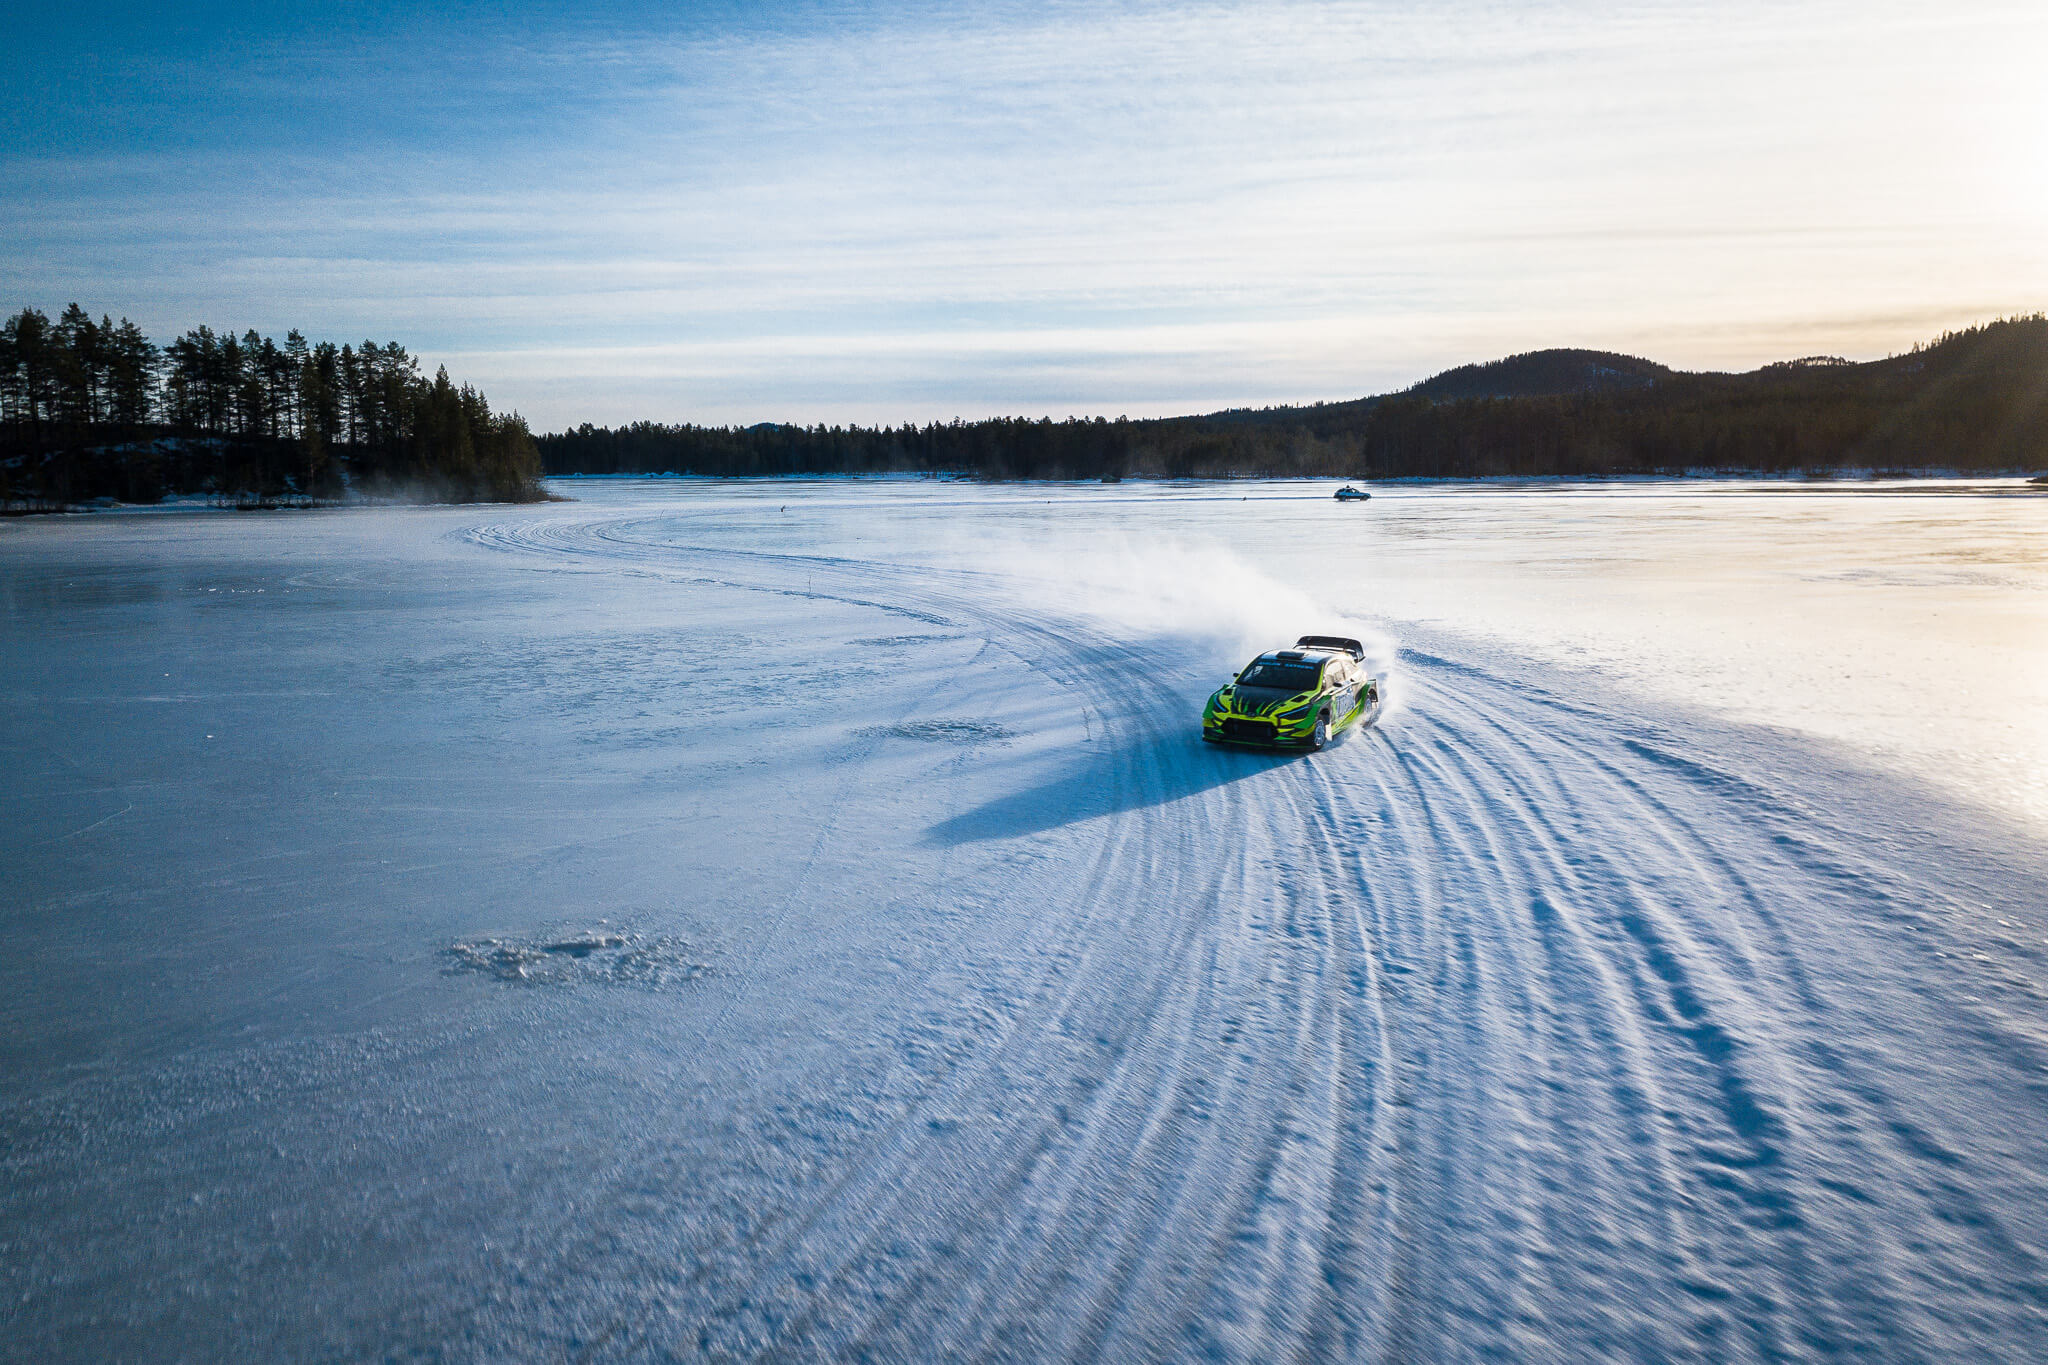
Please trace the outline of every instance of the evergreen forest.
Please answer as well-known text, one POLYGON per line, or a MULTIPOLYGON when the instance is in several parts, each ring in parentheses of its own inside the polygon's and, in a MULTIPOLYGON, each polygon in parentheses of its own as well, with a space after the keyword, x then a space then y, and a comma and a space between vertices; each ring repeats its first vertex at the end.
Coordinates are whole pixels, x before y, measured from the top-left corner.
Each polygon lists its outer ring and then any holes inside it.
POLYGON ((1073 479, 1327 476, 1349 478, 1831 473, 1851 469, 1898 473, 2035 471, 2048 468, 2048 318, 2038 313, 1951 333, 1902 355, 1862 364, 1824 356, 1779 363, 1748 373, 1684 373, 1636 357, 1555 349, 1449 371, 1401 393, 1343 402, 1151 420, 1016 418, 889 427, 760 425, 736 428, 639 423, 617 428, 585 426, 538 438, 545 469, 550 474, 665 473, 716 475, 923 472, 1005 479, 1073 479))
POLYGON ((1952 333, 1893 358, 1863 363, 1816 356, 1738 374, 1679 372, 1644 359, 1586 350, 1550 350, 1454 369, 1399 393, 1339 402, 1160 419, 1006 418, 901 426, 592 424, 535 438, 517 413, 494 413, 482 393, 439 370, 431 379, 398 343, 348 345, 195 328, 160 349, 130 321, 95 320, 75 303, 54 320, 27 308, 0 325, 0 508, 39 511, 103 499, 146 504, 170 494, 202 494, 229 505, 269 506, 365 496, 427 501, 524 501, 542 498, 541 474, 665 473, 734 476, 919 472, 997 479, 1324 477, 1371 479, 1648 475, 1993 472, 2048 470, 2048 315, 2017 317, 1952 333))
POLYGON ((15 511, 53 509, 100 499, 152 504, 171 494, 201 494, 237 506, 303 505, 355 495, 422 501, 526 501, 541 498, 539 449, 517 413, 495 413, 475 387, 455 385, 443 367, 430 379, 400 345, 310 343, 294 329, 281 345, 251 329, 240 336, 199 326, 160 349, 130 320, 94 319, 75 303, 55 319, 26 308, 0 325, 0 505, 15 511))

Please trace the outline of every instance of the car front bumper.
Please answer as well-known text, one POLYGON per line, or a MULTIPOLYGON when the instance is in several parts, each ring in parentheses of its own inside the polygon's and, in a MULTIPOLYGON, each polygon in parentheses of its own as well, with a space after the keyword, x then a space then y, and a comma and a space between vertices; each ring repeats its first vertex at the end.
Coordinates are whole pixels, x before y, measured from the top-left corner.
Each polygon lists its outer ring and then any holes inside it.
POLYGON ((1315 723, 1313 716, 1297 723, 1276 723, 1267 718, 1225 717, 1204 717, 1203 738, 1210 742, 1269 748, 1303 748, 1312 746, 1315 723))

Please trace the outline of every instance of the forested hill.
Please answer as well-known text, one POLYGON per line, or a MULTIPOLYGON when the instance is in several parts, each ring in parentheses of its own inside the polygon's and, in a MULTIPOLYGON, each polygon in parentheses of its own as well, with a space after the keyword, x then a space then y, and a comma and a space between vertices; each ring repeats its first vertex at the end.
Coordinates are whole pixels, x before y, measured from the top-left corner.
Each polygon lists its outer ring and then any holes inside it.
POLYGON ((129 320, 94 319, 75 303, 55 321, 27 308, 0 325, 0 509, 56 508, 101 497, 150 503, 172 493, 201 493, 241 505, 322 501, 352 492, 429 501, 522 501, 539 499, 540 453, 517 413, 495 414, 480 391, 453 383, 443 368, 430 380, 400 345, 310 343, 295 329, 282 345, 251 330, 240 336, 200 326, 159 349, 129 320))
POLYGON ((1440 402, 1465 399, 1548 397, 1598 393, 1651 387, 1674 378, 1674 371, 1655 362, 1618 354, 1576 349, 1554 349, 1522 354, 1491 362, 1461 366, 1441 373, 1404 391, 1405 396, 1420 397, 1440 402))
MULTIPOLYGON (((1651 386, 1675 372, 1653 362, 1619 354, 1579 349, 1554 349, 1521 354, 1496 361, 1455 367, 1390 396, 1426 398, 1435 402, 1475 398, 1519 398, 1563 396, 1651 386)), ((1322 433, 1345 429, 1360 423, 1388 395, 1318 404, 1311 408, 1283 407, 1228 410, 1207 415, 1207 420, 1220 425, 1308 425, 1322 433)))
POLYGON ((659 472, 738 475, 904 471, 953 472, 995 478, 1290 476, 1399 477, 1563 476, 1724 471, 1777 473, 1862 468, 1902 472, 2048 469, 2048 317, 2036 314, 1951 333, 1898 357, 1858 364, 1823 356, 1786 362, 1743 374, 1683 373, 1637 358, 1583 350, 1542 351, 1445 372, 1401 393, 1312 406, 1243 410, 1160 420, 1005 419, 885 428, 761 425, 734 429, 640 423, 617 429, 588 426, 538 439, 549 474, 659 472))

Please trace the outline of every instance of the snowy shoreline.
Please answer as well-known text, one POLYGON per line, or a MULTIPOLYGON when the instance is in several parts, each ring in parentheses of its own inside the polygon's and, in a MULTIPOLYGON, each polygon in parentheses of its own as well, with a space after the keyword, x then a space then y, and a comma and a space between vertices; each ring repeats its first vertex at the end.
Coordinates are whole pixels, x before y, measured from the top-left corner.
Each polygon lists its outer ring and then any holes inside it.
MULTIPOLYGON (((1494 476, 1440 479, 1409 477, 1352 480, 1381 489, 1530 491, 1617 488, 1711 488, 1771 491, 2028 494, 2048 491, 2040 476, 2022 470, 1970 475, 1952 471, 1902 473, 1856 470, 1803 474, 1703 470, 1681 475, 1494 476)), ((998 488, 1122 489, 1134 493, 1182 489, 1283 488, 1324 488, 1343 481, 1333 478, 1274 479, 1258 475, 1178 479, 1125 478, 1110 484, 1100 480, 991 480, 964 474, 800 474, 741 477, 669 473, 545 475, 541 484, 558 498, 572 499, 575 486, 647 483, 678 485, 904 485, 956 484, 998 488)), ((398 508, 519 506, 523 504, 425 502, 363 496, 337 500, 259 504, 228 503, 208 494, 177 494, 151 505, 98 500, 91 504, 8 512, 0 522, 32 517, 149 513, 349 511, 398 508)))

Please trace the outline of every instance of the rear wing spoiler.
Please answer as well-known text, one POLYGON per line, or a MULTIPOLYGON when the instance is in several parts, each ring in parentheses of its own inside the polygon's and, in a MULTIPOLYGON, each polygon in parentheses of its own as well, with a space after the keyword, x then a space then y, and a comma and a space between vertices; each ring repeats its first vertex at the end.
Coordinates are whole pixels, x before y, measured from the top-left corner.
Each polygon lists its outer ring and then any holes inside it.
POLYGON ((1311 648, 1335 650, 1347 653, 1357 661, 1363 661, 1365 651, 1361 642, 1357 640, 1339 637, 1303 636, 1296 641, 1296 648, 1311 648))

